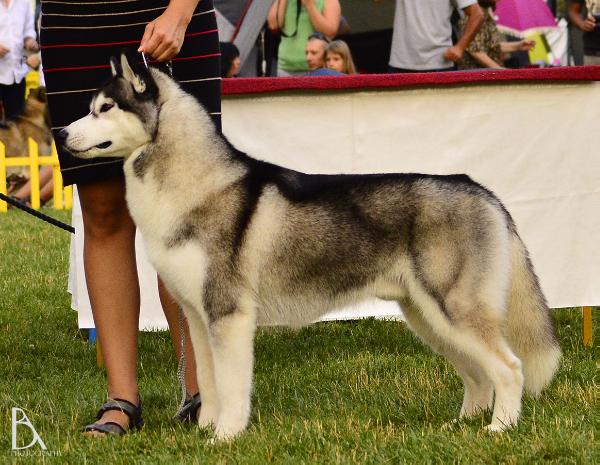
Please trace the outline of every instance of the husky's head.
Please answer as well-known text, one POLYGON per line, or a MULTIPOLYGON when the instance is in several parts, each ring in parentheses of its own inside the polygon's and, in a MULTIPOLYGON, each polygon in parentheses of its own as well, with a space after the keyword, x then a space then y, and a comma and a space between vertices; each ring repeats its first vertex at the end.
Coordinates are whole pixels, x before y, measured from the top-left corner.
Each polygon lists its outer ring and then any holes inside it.
POLYGON ((157 103, 158 88, 150 72, 145 68, 123 54, 119 60, 111 57, 112 78, 101 88, 97 91, 90 104, 90 113, 61 130, 57 137, 57 142, 76 157, 82 158, 105 157, 128 157, 134 150, 151 141, 157 129, 159 107, 157 103))

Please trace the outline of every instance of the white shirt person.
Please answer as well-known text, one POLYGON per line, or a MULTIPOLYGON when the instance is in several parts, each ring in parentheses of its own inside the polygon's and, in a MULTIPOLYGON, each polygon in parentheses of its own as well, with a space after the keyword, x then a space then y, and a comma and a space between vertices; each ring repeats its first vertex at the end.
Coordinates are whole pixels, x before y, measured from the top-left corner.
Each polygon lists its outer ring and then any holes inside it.
POLYGON ((38 51, 39 47, 35 38, 34 18, 32 5, 29 0, 0 0, 0 98, 3 102, 6 116, 13 117, 21 111, 24 100, 24 78, 29 70, 26 60, 26 54, 38 51))
POLYGON ((0 0, 0 84, 15 84, 21 82, 29 70, 25 61, 26 52, 37 52, 39 48, 35 39, 36 35, 33 23, 33 11, 30 0, 0 0))

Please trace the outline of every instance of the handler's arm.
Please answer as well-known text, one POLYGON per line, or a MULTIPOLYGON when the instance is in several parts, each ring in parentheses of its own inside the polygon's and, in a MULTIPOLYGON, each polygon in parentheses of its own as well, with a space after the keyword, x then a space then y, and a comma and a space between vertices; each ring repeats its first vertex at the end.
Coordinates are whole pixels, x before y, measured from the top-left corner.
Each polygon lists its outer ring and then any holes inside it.
POLYGON ((312 24, 315 30, 324 34, 330 37, 334 37, 338 31, 341 15, 341 8, 339 0, 325 0, 324 8, 322 13, 316 8, 315 0, 301 0, 308 13, 312 24))
POLYGON ((156 19, 147 25, 138 51, 148 54, 153 58, 159 61, 168 61, 177 55, 182 47, 186 29, 200 0, 171 0, 165 11, 156 19))

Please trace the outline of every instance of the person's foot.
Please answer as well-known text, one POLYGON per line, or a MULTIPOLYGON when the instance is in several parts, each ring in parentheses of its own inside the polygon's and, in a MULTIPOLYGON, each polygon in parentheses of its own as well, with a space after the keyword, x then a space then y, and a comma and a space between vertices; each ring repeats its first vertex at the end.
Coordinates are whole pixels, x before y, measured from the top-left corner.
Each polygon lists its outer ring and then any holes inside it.
POLYGON ((103 437, 110 434, 122 435, 133 429, 140 429, 144 422, 141 415, 142 411, 142 406, 141 399, 138 406, 128 401, 121 399, 109 399, 102 407, 97 415, 97 421, 87 426, 83 429, 83 434, 89 437, 103 437))
POLYGON ((186 396, 186 400, 183 406, 177 413, 175 417, 180 421, 184 423, 197 423, 198 417, 201 407, 201 402, 200 393, 196 393, 196 394, 192 396, 190 395, 186 396))
MULTIPOLYGON (((108 411, 101 415, 103 416, 92 425, 118 424, 123 431, 127 431, 129 428, 129 418, 126 414, 119 411, 108 411)), ((83 435, 90 437, 103 437, 110 433, 94 429, 89 430, 84 430, 83 435)))

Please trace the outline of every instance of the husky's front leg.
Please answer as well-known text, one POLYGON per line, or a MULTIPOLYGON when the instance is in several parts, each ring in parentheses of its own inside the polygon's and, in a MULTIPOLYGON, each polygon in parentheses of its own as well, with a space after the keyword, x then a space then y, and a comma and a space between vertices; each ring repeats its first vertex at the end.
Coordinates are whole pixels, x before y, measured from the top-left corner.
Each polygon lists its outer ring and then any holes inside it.
POLYGON ((198 419, 198 423, 201 428, 205 428, 212 425, 216 425, 219 411, 219 402, 215 380, 213 358, 208 335, 207 325, 199 313, 193 309, 186 307, 185 312, 190 330, 197 370, 197 380, 202 402, 198 419))
POLYGON ((231 438, 241 433, 247 426, 250 414, 250 399, 252 386, 253 366, 253 344, 256 322, 254 307, 239 305, 234 313, 222 317, 210 324, 210 338, 213 355, 216 385, 218 394, 220 409, 215 431, 216 439, 221 440, 231 438))

